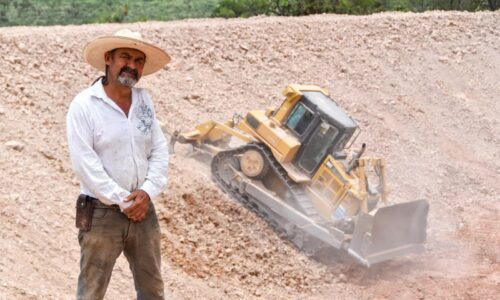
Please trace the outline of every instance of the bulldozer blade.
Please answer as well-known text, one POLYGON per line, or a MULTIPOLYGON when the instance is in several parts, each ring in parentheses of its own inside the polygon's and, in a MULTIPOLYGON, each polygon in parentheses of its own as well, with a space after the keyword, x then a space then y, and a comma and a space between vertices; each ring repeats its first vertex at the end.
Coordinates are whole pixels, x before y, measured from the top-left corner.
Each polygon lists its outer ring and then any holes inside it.
POLYGON ((349 254, 355 257, 363 264, 367 266, 390 259, 394 257, 412 253, 416 253, 424 251, 424 244, 426 237, 427 218, 429 207, 427 200, 417 200, 415 201, 379 208, 374 215, 362 213, 358 218, 351 242, 348 249, 349 254))

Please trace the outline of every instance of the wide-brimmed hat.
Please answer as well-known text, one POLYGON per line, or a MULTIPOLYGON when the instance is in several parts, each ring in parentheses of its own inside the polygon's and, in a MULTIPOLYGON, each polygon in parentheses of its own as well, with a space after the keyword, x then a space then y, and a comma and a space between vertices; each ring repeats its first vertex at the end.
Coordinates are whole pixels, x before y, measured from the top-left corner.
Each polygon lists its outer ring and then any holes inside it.
POLYGON ((136 49, 144 53, 146 57, 146 62, 143 71, 143 75, 149 75, 161 69, 171 60, 169 55, 163 50, 143 40, 141 34, 127 29, 118 30, 113 36, 101 36, 89 42, 84 49, 84 57, 85 61, 95 68, 101 71, 105 71, 105 61, 104 56, 106 52, 118 48, 129 48, 136 49))

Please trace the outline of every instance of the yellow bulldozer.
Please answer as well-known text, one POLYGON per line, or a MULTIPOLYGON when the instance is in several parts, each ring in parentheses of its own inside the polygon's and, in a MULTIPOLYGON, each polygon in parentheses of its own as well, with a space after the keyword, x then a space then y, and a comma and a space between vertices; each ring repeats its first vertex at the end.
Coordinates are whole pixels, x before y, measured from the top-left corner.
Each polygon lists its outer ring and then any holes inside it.
POLYGON ((325 246, 345 250, 363 265, 368 266, 397 256, 423 251, 426 237, 427 218, 429 205, 425 199, 391 205, 387 205, 387 194, 384 173, 385 161, 381 158, 362 157, 365 147, 363 143, 359 151, 348 151, 360 133, 359 125, 329 96, 328 91, 317 86, 307 85, 290 85, 282 91, 285 99, 279 108, 273 109, 250 111, 243 117, 237 115, 225 123, 211 121, 198 125, 193 131, 172 134, 171 150, 176 142, 190 144, 197 150, 211 156, 211 170, 213 178, 226 192, 263 218, 301 250, 312 253, 325 246))

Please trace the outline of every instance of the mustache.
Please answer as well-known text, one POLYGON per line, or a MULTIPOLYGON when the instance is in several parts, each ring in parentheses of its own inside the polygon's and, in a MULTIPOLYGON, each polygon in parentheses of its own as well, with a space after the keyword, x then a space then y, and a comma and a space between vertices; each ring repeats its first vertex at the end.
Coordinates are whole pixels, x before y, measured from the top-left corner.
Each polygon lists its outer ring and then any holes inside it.
POLYGON ((119 75, 120 75, 125 72, 126 72, 130 74, 134 75, 135 79, 137 79, 138 75, 138 73, 136 69, 133 69, 127 66, 124 67, 120 70, 119 75))

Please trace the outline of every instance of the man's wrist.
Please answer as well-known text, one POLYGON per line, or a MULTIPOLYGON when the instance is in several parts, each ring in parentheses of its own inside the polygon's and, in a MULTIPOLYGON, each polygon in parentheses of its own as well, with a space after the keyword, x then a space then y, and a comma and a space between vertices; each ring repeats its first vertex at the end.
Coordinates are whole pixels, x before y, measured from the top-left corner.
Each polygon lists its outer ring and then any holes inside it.
POLYGON ((147 180, 146 180, 139 189, 145 192, 148 196, 150 200, 154 200, 152 199, 155 197, 155 193, 154 195, 156 189, 154 185, 151 181, 147 180))
POLYGON ((150 202, 151 198, 150 195, 147 191, 142 188, 138 189, 142 191, 147 195, 147 198, 150 202))

